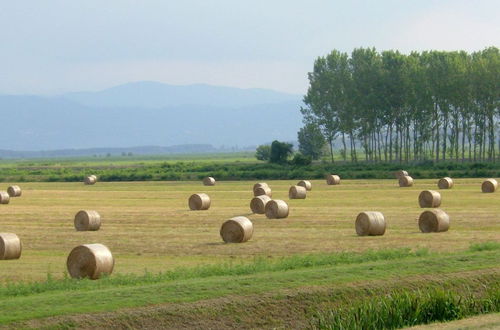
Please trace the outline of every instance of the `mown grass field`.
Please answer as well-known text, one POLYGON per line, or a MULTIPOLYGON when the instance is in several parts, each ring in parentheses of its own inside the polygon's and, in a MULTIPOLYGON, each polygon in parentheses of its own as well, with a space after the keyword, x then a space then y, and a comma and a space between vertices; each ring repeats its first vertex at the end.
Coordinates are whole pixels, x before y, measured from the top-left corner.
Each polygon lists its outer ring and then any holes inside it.
MULTIPOLYGON (((467 285, 485 281, 498 282, 499 249, 470 250, 471 243, 500 242, 500 193, 484 194, 480 191, 481 179, 456 179, 454 189, 442 191, 442 207, 451 217, 451 229, 446 233, 421 234, 417 225, 417 218, 421 212, 417 200, 420 190, 437 189, 435 180, 419 179, 412 188, 398 188, 395 180, 343 180, 340 186, 327 186, 324 181, 313 181, 313 189, 305 200, 288 200, 288 188, 297 181, 267 181, 273 190, 273 198, 286 200, 291 208, 288 219, 268 220, 262 215, 251 215, 249 206, 253 181, 219 182, 213 187, 205 187, 199 182, 100 182, 93 186, 86 186, 81 183, 23 183, 23 197, 12 199, 10 205, 0 205, 0 232, 15 232, 23 241, 23 254, 20 260, 0 261, 0 280, 5 288, 0 293, 0 323, 80 313, 111 312, 125 308, 149 308, 173 303, 196 304, 226 297, 249 297, 250 303, 262 294, 268 297, 267 304, 274 306, 293 290, 293 298, 300 292, 312 292, 323 300, 335 289, 372 287, 378 280, 405 287, 409 277, 416 284, 426 279, 431 283, 442 283, 458 278, 458 282, 467 285), (116 261, 113 275, 108 279, 93 282, 64 280, 66 258, 72 248, 83 243, 103 243, 113 252, 116 261), (254 224, 254 236, 249 242, 242 244, 224 244, 219 235, 220 226, 225 220, 238 215, 248 216, 254 224), (367 210, 382 211, 389 225, 386 234, 380 237, 357 237, 354 228, 356 214, 367 210), (75 232, 72 218, 81 209, 97 209, 104 221, 98 232, 75 232), (212 207, 207 211, 188 211, 187 198, 194 192, 206 192, 212 197, 212 207), (42 282, 40 292, 24 283, 18 291, 14 290, 15 283, 42 282), (330 261, 341 252, 350 252, 344 261, 330 261), (373 257, 368 250, 390 250, 373 257)), ((267 315, 258 326, 290 324, 279 311, 276 315, 267 315)), ((82 319, 55 319, 63 325, 81 325, 82 319)), ((138 320, 157 311, 140 311, 135 314, 138 320)), ((174 320, 178 321, 179 307, 168 311, 174 320)), ((84 318, 88 327, 104 325, 84 318)), ((113 316, 118 324, 125 324, 119 313, 113 316)), ((199 319, 209 322, 204 313, 199 319)), ((246 318, 236 313, 244 324, 246 318)), ((175 322, 164 326, 184 324, 175 322)), ((193 326, 197 319, 189 319, 193 326)), ((194 309, 199 312, 199 304, 194 309)))

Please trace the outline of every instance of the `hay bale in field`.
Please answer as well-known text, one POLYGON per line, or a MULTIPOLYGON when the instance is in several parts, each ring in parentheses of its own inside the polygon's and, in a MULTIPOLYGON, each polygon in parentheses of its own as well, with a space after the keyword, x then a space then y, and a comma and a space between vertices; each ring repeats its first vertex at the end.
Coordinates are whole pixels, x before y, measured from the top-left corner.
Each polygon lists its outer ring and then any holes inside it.
POLYGON ((336 185, 340 184, 340 177, 337 175, 333 175, 331 174, 327 176, 326 180, 328 185, 336 185))
POLYGON ((270 187, 268 186, 263 186, 259 187, 258 186, 255 190, 254 188, 254 196, 260 196, 265 195, 271 197, 272 197, 272 191, 270 187))
POLYGON ((282 200, 271 200, 266 204, 265 209, 265 213, 267 218, 270 219, 275 219, 284 218, 288 217, 289 213, 289 211, 288 204, 282 200))
POLYGON ((12 233, 0 233, 0 260, 19 259, 21 255, 22 250, 22 246, 21 242, 19 238, 16 234, 12 233))
POLYGON ((394 174, 396 178, 397 179, 398 179, 403 176, 409 176, 408 172, 404 170, 399 170, 394 173, 394 174))
POLYGON ((422 233, 437 232, 443 232, 449 230, 450 220, 449 215, 440 209, 432 209, 424 211, 419 217, 418 224, 420 229, 422 233))
POLYGON ((450 189, 452 188, 454 184, 453 180, 449 177, 443 177, 445 178, 441 178, 438 182, 438 185, 439 189, 450 189))
POLYGON ((268 202, 272 200, 271 199, 270 197, 266 195, 261 195, 253 198, 250 203, 250 207, 253 213, 260 214, 264 214, 265 212, 265 207, 268 202))
POLYGON ((210 198, 207 194, 203 193, 198 193, 190 196, 188 203, 191 210, 206 210, 210 208, 211 202, 210 198))
POLYGON ((203 185, 208 186, 214 186, 216 182, 214 178, 212 177, 207 177, 203 179, 203 185))
POLYGON ((302 180, 297 183, 297 186, 301 186, 305 188, 306 188, 307 191, 311 191, 312 189, 312 185, 310 181, 306 180, 302 180))
POLYGON ((84 184, 87 185, 92 185, 96 183, 97 181, 97 177, 94 175, 90 175, 92 176, 87 176, 84 180, 84 184))
POLYGON ((253 233, 253 225, 251 221, 247 218, 243 216, 238 216, 230 219, 223 223, 220 230, 220 234, 224 242, 229 243, 242 243, 248 241, 252 237, 253 233))
POLYGON ((7 193, 8 193, 10 197, 20 197, 22 195, 22 191, 20 187, 18 185, 8 186, 7 193))
POLYGON ((368 235, 373 236, 380 235, 384 235, 386 228, 386 222, 384 217, 381 212, 373 211, 366 211, 358 214, 355 223, 355 227, 357 235, 362 236, 366 236, 368 235))
POLYGON ((399 186, 402 187, 409 187, 413 186, 414 181, 412 177, 408 176, 402 176, 400 177, 399 178, 399 186))
POLYGON ((95 244, 86 244, 75 247, 68 256, 67 261, 67 268, 69 273, 72 278, 88 278, 93 280, 98 279, 104 274, 110 275, 112 273, 114 266, 114 259, 110 250, 104 244, 93 243, 95 244))
POLYGON ((3 191, 0 191, 0 204, 8 204, 10 201, 10 196, 7 192, 3 191))
POLYGON ((490 179, 486 179, 482 184, 481 188, 483 193, 493 193, 497 190, 498 186, 498 182, 494 179, 492 178, 488 178, 490 179))
POLYGON ((101 223, 101 217, 97 211, 89 210, 81 210, 75 215, 74 222, 75 229, 78 231, 96 231, 100 229, 101 223))
POLYGON ((307 191, 305 187, 299 186, 291 186, 289 190, 289 198, 292 199, 305 199, 306 197, 307 191))
POLYGON ((268 187, 270 186, 266 183, 256 183, 255 185, 254 183, 253 190, 254 191, 259 188, 264 187, 268 187))
POLYGON ((431 190, 424 190, 419 194, 418 201, 421 208, 436 208, 440 206, 441 204, 441 196, 439 192, 431 190))

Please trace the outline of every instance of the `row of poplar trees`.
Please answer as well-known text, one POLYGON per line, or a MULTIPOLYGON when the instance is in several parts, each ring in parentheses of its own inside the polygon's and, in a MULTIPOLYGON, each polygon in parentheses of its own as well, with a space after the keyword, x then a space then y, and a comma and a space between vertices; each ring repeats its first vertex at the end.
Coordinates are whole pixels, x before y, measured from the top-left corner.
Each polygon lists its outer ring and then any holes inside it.
POLYGON ((498 47, 491 47, 471 54, 464 51, 435 51, 413 52, 407 55, 396 51, 384 51, 380 53, 373 48, 356 48, 350 55, 336 50, 325 56, 316 59, 313 72, 309 73, 310 88, 304 98, 305 107, 301 109, 305 125, 299 133, 299 137, 314 136, 316 130, 328 144, 333 162, 335 145, 340 145, 342 158, 356 161, 360 158, 376 162, 427 160, 458 160, 493 161, 500 156, 500 56, 498 47))

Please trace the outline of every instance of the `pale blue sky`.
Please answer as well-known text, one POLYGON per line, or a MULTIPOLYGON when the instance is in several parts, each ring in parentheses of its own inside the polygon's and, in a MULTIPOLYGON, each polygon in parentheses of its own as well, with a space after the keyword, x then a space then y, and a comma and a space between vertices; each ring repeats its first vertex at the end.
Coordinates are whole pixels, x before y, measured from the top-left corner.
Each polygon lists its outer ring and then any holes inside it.
POLYGON ((201 1, 117 0, 29 0, 22 1, 0 0, 0 93, 32 93, 49 94, 82 90, 97 90, 132 81, 151 80, 174 84, 202 83, 247 88, 256 87, 303 94, 307 87, 307 72, 311 70, 315 58, 334 49, 350 52, 355 47, 375 47, 380 50, 398 49, 404 52, 428 49, 461 49, 472 51, 493 45, 500 47, 500 1, 406 0, 341 1, 227 0, 201 1))

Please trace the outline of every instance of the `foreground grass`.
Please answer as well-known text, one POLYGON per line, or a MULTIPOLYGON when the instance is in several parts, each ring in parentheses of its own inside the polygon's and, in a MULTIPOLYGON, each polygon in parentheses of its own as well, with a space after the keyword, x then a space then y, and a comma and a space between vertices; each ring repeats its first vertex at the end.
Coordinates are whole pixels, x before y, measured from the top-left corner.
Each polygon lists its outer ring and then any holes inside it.
POLYGON ((123 308, 147 306, 166 303, 187 303, 235 295, 242 296, 263 294, 288 289, 295 289, 312 286, 325 287, 350 283, 363 282, 430 274, 439 278, 445 274, 468 271, 478 271, 497 266, 498 246, 483 250, 444 254, 399 250, 370 252, 358 254, 342 254, 295 257, 285 258, 279 261, 267 261, 260 259, 251 264, 211 266, 179 270, 162 274, 138 276, 121 276, 108 278, 101 281, 49 280, 43 283, 10 285, 4 286, 0 291, 0 324, 51 316, 119 310, 123 308))
POLYGON ((318 313, 313 327, 319 329, 344 329, 361 330, 394 329, 439 321, 443 322, 460 319, 476 315, 496 312, 500 311, 500 283, 488 288, 482 297, 477 297, 472 293, 464 295, 458 292, 448 291, 441 289, 425 289, 416 292, 398 291, 384 297, 362 301, 347 308, 331 310, 326 313, 318 313))
MULTIPOLYGON (((259 257, 252 262, 239 264, 227 263, 187 268, 186 267, 155 274, 147 272, 143 275, 125 274, 105 278, 101 281, 79 280, 68 278, 61 280, 54 280, 49 273, 47 280, 43 282, 21 283, 10 283, 0 287, 0 298, 12 296, 24 296, 51 291, 98 289, 128 285, 140 285, 187 279, 204 278, 219 276, 235 276, 248 275, 265 272, 275 272, 327 266, 357 264, 372 261, 384 261, 420 257, 429 255, 428 249, 413 251, 408 248, 404 249, 397 249, 374 251, 367 251, 363 253, 355 253, 321 254, 285 257, 275 261, 259 257)), ((500 249, 500 244, 487 243, 494 250, 500 249)))

